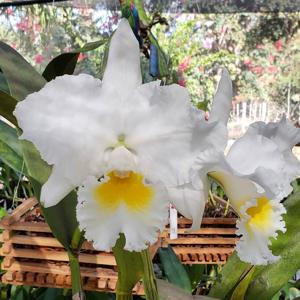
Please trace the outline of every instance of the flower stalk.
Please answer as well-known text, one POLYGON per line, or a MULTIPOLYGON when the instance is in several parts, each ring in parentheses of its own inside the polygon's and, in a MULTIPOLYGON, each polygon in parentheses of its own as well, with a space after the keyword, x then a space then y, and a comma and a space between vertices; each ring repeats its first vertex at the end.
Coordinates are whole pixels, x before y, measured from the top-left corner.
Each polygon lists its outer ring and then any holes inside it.
POLYGON ((141 255, 144 266, 144 271, 143 280, 146 298, 148 300, 159 300, 159 297, 154 273, 153 266, 150 254, 149 248, 141 252, 141 255))
POLYGON ((72 288, 72 299, 75 300, 85 300, 85 297, 82 283, 80 271, 80 267, 78 259, 78 255, 77 255, 70 251, 68 251, 68 255, 69 259, 71 272, 72 288))
POLYGON ((80 272, 80 267, 78 257, 80 248, 83 240, 83 236, 79 228, 77 227, 78 228, 74 231, 71 243, 71 249, 73 250, 68 250, 68 254, 70 265, 71 272, 72 290, 72 299, 75 300, 86 300, 85 296, 80 272))

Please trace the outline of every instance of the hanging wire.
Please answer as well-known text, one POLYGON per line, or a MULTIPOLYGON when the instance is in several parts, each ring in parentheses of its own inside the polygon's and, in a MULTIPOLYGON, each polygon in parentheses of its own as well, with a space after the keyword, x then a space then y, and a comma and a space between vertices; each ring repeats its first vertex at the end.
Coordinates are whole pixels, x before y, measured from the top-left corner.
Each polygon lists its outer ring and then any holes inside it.
POLYGON ((38 4, 43 4, 59 2, 63 2, 70 3, 70 1, 68 0, 25 0, 21 1, 12 1, 8 2, 0 3, 0 8, 5 7, 15 6, 13 7, 21 6, 31 5, 38 4))

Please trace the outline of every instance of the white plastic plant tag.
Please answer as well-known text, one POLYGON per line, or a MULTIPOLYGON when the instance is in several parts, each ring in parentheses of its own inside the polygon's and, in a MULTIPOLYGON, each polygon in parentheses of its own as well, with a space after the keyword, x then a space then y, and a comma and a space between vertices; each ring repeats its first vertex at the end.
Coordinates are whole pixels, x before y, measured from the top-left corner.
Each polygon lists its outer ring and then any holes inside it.
POLYGON ((170 210, 169 208, 170 214, 170 239, 176 239, 178 238, 177 227, 178 224, 177 219, 177 211, 175 207, 171 204, 170 205, 170 210))

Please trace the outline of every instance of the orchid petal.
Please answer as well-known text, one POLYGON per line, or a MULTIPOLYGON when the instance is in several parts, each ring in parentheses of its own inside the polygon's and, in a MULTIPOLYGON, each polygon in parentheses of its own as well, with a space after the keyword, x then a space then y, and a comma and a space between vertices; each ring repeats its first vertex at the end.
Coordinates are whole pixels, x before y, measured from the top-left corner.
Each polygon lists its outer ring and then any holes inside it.
POLYGON ((142 83, 140 64, 140 55, 139 44, 127 20, 128 19, 122 19, 119 24, 111 39, 107 63, 103 78, 103 88, 113 94, 115 93, 116 97, 125 100, 132 92, 136 88, 142 83))
POLYGON ((284 118, 281 122, 267 124, 260 122, 252 124, 246 134, 235 142, 232 146, 227 156, 228 163, 239 173, 246 175, 265 189, 269 193, 273 194, 272 198, 276 198, 280 200, 288 195, 292 191, 291 182, 300 175, 300 164, 298 160, 292 153, 291 148, 293 144, 300 140, 299 129, 290 127, 284 118), (288 136, 284 136, 282 130, 286 130, 288 136), (247 160, 242 154, 247 152, 247 160))
POLYGON ((208 189, 199 190, 195 190, 192 186, 186 185, 182 185, 184 186, 179 186, 175 188, 168 188, 168 194, 170 202, 172 203, 181 214, 187 218, 194 220, 191 227, 191 230, 196 230, 200 228, 205 206, 206 201, 207 197, 208 189))
POLYGON ((63 176, 61 170, 58 168, 54 166, 52 170, 52 172, 48 179, 46 183, 42 186, 40 199, 44 207, 48 207, 53 206, 55 205, 76 187, 76 185, 72 184, 68 179, 63 176))
MULTIPOLYGON (((108 146, 116 142, 112 120, 107 120, 111 125, 104 128, 100 122, 105 122, 105 113, 108 109, 103 101, 100 101, 102 93, 100 80, 96 79, 89 75, 82 74, 78 76, 73 76, 67 75, 59 77, 48 83, 38 92, 31 94, 24 100, 18 103, 14 113, 18 120, 19 125, 23 131, 21 138, 31 140, 40 152, 42 157, 48 164, 57 166, 57 173, 60 169, 62 181, 68 179, 71 185, 77 186, 90 174, 101 174, 104 149, 108 146)), ((63 195, 62 191, 55 192, 56 187, 60 189, 59 185, 53 184, 53 195, 63 195)), ((60 199, 52 199, 51 203, 57 203, 60 199)))
POLYGON ((257 207, 257 200, 253 199, 252 201, 248 201, 242 208, 240 212, 242 216, 240 220, 237 223, 237 234, 242 236, 236 245, 237 252, 241 260, 248 262, 254 265, 264 265, 278 261, 279 256, 274 256, 269 248, 271 244, 270 238, 276 238, 278 235, 278 231, 286 232, 285 224, 281 215, 287 212, 284 207, 279 201, 269 200, 264 204, 269 206, 269 213, 268 218, 263 219, 266 212, 257 211, 257 216, 249 216, 246 211, 257 207), (251 221, 256 217, 256 221, 251 221))
POLYGON ((213 121, 219 121, 226 125, 228 120, 231 107, 231 103, 233 95, 232 90, 232 83, 228 71, 224 68, 222 72, 221 78, 218 84, 217 90, 215 95, 214 98, 210 114, 210 120, 213 121))
POLYGON ((132 211, 123 204, 119 205, 115 211, 104 210, 94 197, 94 191, 100 184, 95 177, 88 177, 87 179, 79 189, 78 194, 77 217, 81 230, 85 230, 87 239, 93 241, 94 247, 99 250, 108 251, 114 246, 116 241, 119 237, 119 233, 124 233, 126 240, 125 249, 131 251, 140 251, 147 248, 149 244, 155 243, 158 237, 158 231, 163 230, 168 218, 168 203, 165 190, 161 187, 156 185, 150 185, 154 190, 155 194, 151 201, 149 206, 140 210, 132 211))

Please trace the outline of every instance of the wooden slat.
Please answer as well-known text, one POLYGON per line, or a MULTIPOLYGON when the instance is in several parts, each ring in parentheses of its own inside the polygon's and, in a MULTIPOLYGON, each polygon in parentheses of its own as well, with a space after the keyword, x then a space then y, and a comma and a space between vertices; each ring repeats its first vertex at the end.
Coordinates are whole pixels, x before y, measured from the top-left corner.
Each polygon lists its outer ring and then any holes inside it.
MULTIPOLYGON (((235 225, 237 220, 237 218, 203 218, 202 221, 202 225, 215 225, 220 224, 235 225)), ((183 225, 191 225, 192 223, 193 222, 189 219, 185 218, 178 218, 178 224, 183 225)))
POLYGON ((185 237, 187 238, 167 239, 166 238, 166 242, 171 245, 177 244, 188 245, 199 245, 203 244, 216 245, 235 245, 235 243, 240 239, 236 238, 225 238, 221 237, 213 238, 198 238, 185 237))
MULTIPOLYGON (((69 261, 66 251, 59 251, 40 248, 38 249, 12 249, 9 254, 5 254, 8 256, 26 258, 30 258, 47 260, 62 261, 69 261)), ((79 262, 85 263, 89 263, 103 265, 108 265, 115 266, 116 262, 114 256, 111 254, 100 253, 98 254, 85 254, 83 253, 79 255, 79 262)), ((2 249, 0 249, 0 255, 5 256, 2 252, 2 249)))
MULTIPOLYGON (((45 282, 41 283, 40 281, 36 280, 38 275, 39 274, 30 274, 30 278, 27 279, 28 273, 24 275, 19 275, 19 272, 8 272, 2 276, 2 282, 4 283, 16 285, 28 285, 38 287, 49 287, 58 288, 57 284, 56 279, 52 274, 47 274, 45 282), (19 276, 24 276, 24 281, 17 281, 16 278, 23 278, 19 276), (33 282, 32 279, 36 279, 33 282)), ((108 290, 107 283, 108 279, 102 279, 102 278, 98 280, 97 287, 86 284, 84 286, 84 290, 103 291, 108 291, 113 292, 113 290, 108 290), (99 281, 104 282, 104 284, 99 284, 99 281)), ((63 284, 58 287, 63 288, 70 289, 71 287, 71 281, 67 279, 70 277, 65 275, 64 279, 63 284)), ((143 295, 145 291, 141 285, 136 289, 135 288, 134 294, 143 295)), ((114 281, 112 281, 110 286, 114 285, 114 281)))
POLYGON ((29 198, 22 203, 22 204, 17 207, 11 215, 6 216, 2 219, 0 223, 0 227, 4 226, 8 226, 18 221, 30 208, 34 206, 38 203, 36 199, 37 198, 29 198))
POLYGON ((193 253, 200 254, 231 254, 234 250, 233 248, 219 247, 220 248, 215 247, 209 248, 187 247, 173 247, 174 252, 177 254, 189 254, 193 253))
POLYGON ((19 222, 9 225, 3 225, 1 224, 0 228, 14 230, 22 231, 37 232, 42 232, 51 233, 51 229, 49 227, 47 223, 39 222, 35 223, 31 222, 19 222))
MULTIPOLYGON (((182 228, 178 228, 177 231, 178 235, 189 235, 202 234, 209 235, 207 234, 220 235, 235 235, 236 229, 234 228, 225 228, 219 227, 221 228, 212 227, 208 227, 206 228, 201 228, 197 230, 189 231, 188 232, 188 228, 186 229, 182 228)), ((166 237, 165 233, 166 233, 168 237, 169 233, 169 230, 165 230, 161 235, 166 237)))
MULTIPOLYGON (((64 248, 56 238, 52 237, 35 236, 18 234, 14 234, 10 239, 10 243, 15 244, 29 245, 38 246, 51 247, 64 248)), ((82 246, 82 249, 87 250, 95 250, 91 242, 85 241, 82 246)), ((4 242, 4 238, 3 234, 0 234, 0 242, 4 242)))
MULTIPOLYGON (((9 267, 5 267, 2 263, 2 269, 11 271, 15 271, 32 272, 57 274, 66 275, 71 275, 70 267, 66 264, 67 265, 57 265, 44 261, 40 263, 34 262, 18 261, 15 259, 10 265, 9 267)), ((99 267, 81 267, 81 274, 83 277, 98 278, 100 277, 105 278, 117 278, 117 272, 112 270, 99 267)))

